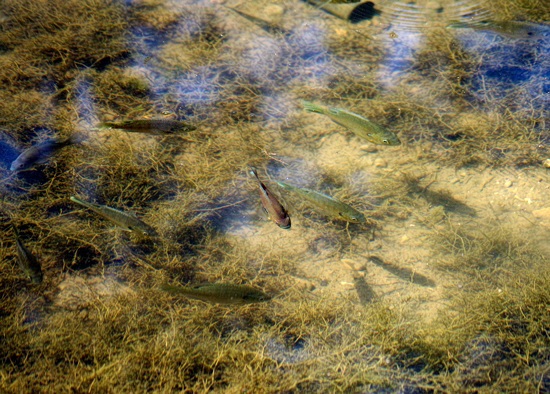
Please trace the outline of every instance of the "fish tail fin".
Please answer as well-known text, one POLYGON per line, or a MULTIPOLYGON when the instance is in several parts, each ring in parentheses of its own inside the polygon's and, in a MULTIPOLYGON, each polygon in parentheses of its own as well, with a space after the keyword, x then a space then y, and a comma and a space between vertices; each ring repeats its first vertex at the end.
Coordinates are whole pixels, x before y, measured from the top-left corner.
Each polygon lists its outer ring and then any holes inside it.
POLYGON ((183 292, 181 287, 177 286, 170 285, 165 283, 159 286, 159 289, 165 292, 173 294, 177 293, 181 293, 183 292))
POLYGON ((250 169, 250 174, 254 176, 257 180, 259 183, 261 188, 265 190, 266 189, 263 183, 259 177, 257 173, 257 172, 256 168, 252 167, 250 169))
POLYGON ((446 27, 447 29, 462 28, 467 28, 471 26, 472 25, 461 21, 455 20, 450 20, 446 27))
POLYGON ((66 137, 57 136, 51 140, 60 147, 64 147, 65 146, 70 145, 77 142, 76 139, 75 134, 73 134, 66 137))
POLYGON ((259 180, 259 178, 257 174, 256 168, 254 167, 250 167, 249 172, 252 175, 257 179, 259 180))
POLYGON ((184 129, 187 131, 192 131, 197 129, 197 127, 196 126, 191 124, 187 122, 182 122, 184 125, 184 129))
POLYGON ((311 112, 323 114, 325 114, 325 108, 322 107, 311 102, 303 100, 301 100, 301 104, 304 108, 306 111, 311 112))
POLYGON ((75 132, 67 138, 67 144, 79 144, 85 141, 88 137, 84 132, 75 132))
POLYGON ((283 182, 279 182, 281 181, 277 182, 278 186, 285 190, 292 190, 292 186, 283 182))
POLYGON ((16 226, 12 222, 11 226, 12 230, 14 233, 16 239, 20 238, 19 237, 19 232, 16 226))
POLYGON ((90 204, 85 201, 82 200, 74 196, 70 196, 70 200, 73 202, 88 208, 90 207, 90 204))
POLYGON ((116 126, 115 123, 111 122, 99 122, 96 127, 99 128, 112 128, 116 126))

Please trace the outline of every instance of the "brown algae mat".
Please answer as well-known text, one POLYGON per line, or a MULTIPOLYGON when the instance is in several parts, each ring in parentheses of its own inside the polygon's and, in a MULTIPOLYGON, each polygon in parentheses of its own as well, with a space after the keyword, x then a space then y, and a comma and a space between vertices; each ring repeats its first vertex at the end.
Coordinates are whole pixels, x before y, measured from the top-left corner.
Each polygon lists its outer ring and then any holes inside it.
MULTIPOLYGON (((0 4, 0 196, 0 392, 144 392, 148 391, 283 392, 529 392, 550 390, 548 359, 550 355, 549 185, 548 80, 550 39, 523 39, 486 30, 445 28, 441 18, 456 19, 452 3, 442 1, 431 24, 403 29, 397 15, 375 14, 353 25, 304 2, 285 0, 277 3, 216 1, 6 0, 0 4), (269 301, 239 305, 208 303, 161 291, 160 285, 195 286, 208 282, 251 286, 270 296, 269 301), (303 111, 301 100, 358 113, 398 135, 400 146, 370 144, 322 115, 303 111), (278 181, 324 193, 361 211, 366 221, 350 223, 330 217, 297 194, 281 189, 278 181), (125 212, 155 228, 152 236, 127 231, 69 200, 71 196, 125 212), (171 119, 194 125, 194 129, 152 133, 95 127, 98 123, 137 119, 171 119), (257 180, 249 174, 251 167, 291 217, 291 229, 280 228, 264 214, 257 180), (43 151, 24 171, 9 170, 20 153, 51 138, 71 138, 69 145, 43 151), (40 263, 44 280, 33 284, 19 267, 13 225, 26 248, 40 263)), ((549 21, 550 15, 542 1, 498 1, 487 11, 494 20, 549 21)), ((400 9, 402 2, 375 2, 381 10, 400 9)))

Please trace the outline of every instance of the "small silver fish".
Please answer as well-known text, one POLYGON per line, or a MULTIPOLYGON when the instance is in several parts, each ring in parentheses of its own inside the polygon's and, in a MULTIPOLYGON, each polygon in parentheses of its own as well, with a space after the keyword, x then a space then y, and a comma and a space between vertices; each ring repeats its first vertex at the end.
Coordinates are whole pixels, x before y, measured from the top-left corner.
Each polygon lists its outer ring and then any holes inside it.
POLYGON ((140 120, 131 120, 116 122, 103 122, 98 124, 98 127, 103 128, 110 128, 119 129, 130 132, 155 133, 170 133, 182 131, 188 131, 195 130, 196 127, 187 122, 179 121, 168 119, 142 119, 140 120))
POLYGON ((71 195, 70 200, 87 208, 93 211, 104 218, 114 223, 120 227, 127 230, 136 232, 144 236, 156 236, 157 234, 156 230, 133 215, 107 206, 86 202, 71 195))
POLYGON ((306 188, 301 188, 287 184, 283 182, 278 182, 279 186, 286 190, 292 191, 300 195, 317 207, 321 212, 335 219, 343 220, 348 222, 357 223, 363 223, 367 221, 363 214, 350 206, 329 196, 317 192, 306 188))
POLYGON ((484 31, 492 31, 498 34, 512 38, 517 39, 531 40, 546 39, 550 38, 550 25, 539 24, 535 23, 519 21, 498 21, 487 20, 483 21, 470 22, 456 21, 452 21, 446 27, 450 29, 467 28, 484 31))
POLYGON ((307 101, 300 101, 305 110, 310 112, 319 113, 328 116, 331 120, 340 125, 345 127, 354 133, 359 137, 364 139, 372 143, 382 145, 400 145, 401 143, 397 135, 387 130, 383 127, 359 115, 343 109, 335 108, 330 108, 317 105, 307 101))
POLYGON ((13 171, 19 171, 31 168, 37 164, 43 164, 48 158, 54 154, 60 149, 73 143, 72 137, 67 138, 50 138, 43 141, 26 149, 11 163, 10 170, 13 171))
POLYGON ((261 201, 265 209, 271 218, 280 228, 285 229, 291 229, 291 221, 289 216, 285 209, 279 202, 273 194, 260 180, 254 168, 249 171, 257 180, 259 185, 261 196, 261 201))
POLYGON ((27 248, 23 244, 19 236, 19 233, 15 226, 12 226, 15 236, 15 240, 17 252, 18 259, 18 264, 27 277, 34 283, 40 284, 43 279, 43 275, 40 264, 27 248))
POLYGON ((227 304, 247 304, 268 301, 272 298, 256 288, 246 285, 224 284, 205 284, 192 287, 183 287, 164 284, 159 289, 171 293, 177 293, 182 294, 190 298, 214 303, 227 304))

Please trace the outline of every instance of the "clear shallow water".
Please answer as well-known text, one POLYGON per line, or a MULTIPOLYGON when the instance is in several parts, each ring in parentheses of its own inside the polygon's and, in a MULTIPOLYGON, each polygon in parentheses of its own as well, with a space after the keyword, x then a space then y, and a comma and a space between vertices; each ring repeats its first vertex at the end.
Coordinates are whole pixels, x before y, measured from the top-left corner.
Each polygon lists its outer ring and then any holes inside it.
POLYGON ((547 189, 548 40, 507 37, 491 31, 444 28, 448 19, 521 16, 522 7, 503 6, 501 15, 484 4, 380 4, 372 19, 352 24, 302 2, 229 4, 213 2, 74 3, 64 7, 45 2, 33 4, 6 3, 2 21, 3 98, 1 155, 2 175, 2 328, 6 342, 1 384, 6 391, 73 389, 105 391, 232 390, 401 391, 466 390, 479 386, 501 390, 545 388, 546 319, 547 189), (206 282, 249 284, 273 297, 272 301, 248 306, 219 306, 163 293, 157 288, 163 283, 190 286, 206 282), (369 144, 322 115, 304 112, 299 100, 348 109, 377 122, 398 135, 402 145, 393 147, 369 144), (368 216, 367 224, 346 224, 276 186, 278 180, 318 191, 348 203, 368 216), (71 195, 132 213, 157 230, 159 237, 139 237, 68 201, 71 195), (171 134, 132 133, 94 128, 99 121, 162 118, 191 122, 197 130, 171 134), (56 135, 78 137, 75 144, 52 152, 47 161, 22 172, 8 169, 22 150, 56 135), (293 228, 282 230, 263 213, 257 182, 248 173, 251 165, 290 213, 293 228), (31 284, 17 265, 11 223, 19 228, 21 240, 42 264, 44 283, 31 284), (513 370, 497 383, 491 376, 513 370), (251 20, 231 10, 231 6, 252 16, 251 20), (36 24, 33 15, 48 15, 36 24))

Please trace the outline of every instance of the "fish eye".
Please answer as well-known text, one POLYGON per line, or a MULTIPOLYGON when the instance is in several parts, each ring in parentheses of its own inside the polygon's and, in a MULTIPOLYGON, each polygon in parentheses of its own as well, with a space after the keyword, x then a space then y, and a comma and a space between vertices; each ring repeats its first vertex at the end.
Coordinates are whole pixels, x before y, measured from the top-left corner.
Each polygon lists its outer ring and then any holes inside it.
POLYGON ((532 31, 528 31, 527 34, 528 36, 532 36, 534 33, 532 31))
POLYGON ((339 216, 343 217, 343 216, 342 212, 337 213, 339 214, 339 216))
POLYGON ((386 144, 390 142, 386 139, 384 139, 383 142, 384 143, 386 144))

